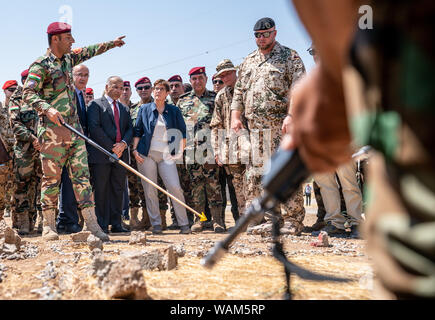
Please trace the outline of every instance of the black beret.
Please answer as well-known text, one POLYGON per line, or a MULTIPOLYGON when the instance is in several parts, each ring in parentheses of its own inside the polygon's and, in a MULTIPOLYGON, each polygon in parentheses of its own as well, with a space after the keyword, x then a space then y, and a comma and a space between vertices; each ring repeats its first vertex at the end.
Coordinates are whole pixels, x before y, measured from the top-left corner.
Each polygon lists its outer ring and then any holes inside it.
POLYGON ((254 31, 265 30, 275 27, 275 23, 273 19, 266 17, 257 21, 254 27, 254 31))

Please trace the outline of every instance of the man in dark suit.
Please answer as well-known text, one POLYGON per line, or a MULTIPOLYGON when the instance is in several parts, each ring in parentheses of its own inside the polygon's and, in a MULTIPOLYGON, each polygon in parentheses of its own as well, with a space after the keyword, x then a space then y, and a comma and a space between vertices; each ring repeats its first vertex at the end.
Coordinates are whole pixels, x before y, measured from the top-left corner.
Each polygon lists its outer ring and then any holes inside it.
MULTIPOLYGON (((87 112, 88 129, 90 138, 108 151, 114 153, 123 161, 128 163, 129 153, 127 149, 131 142, 133 137, 133 128, 131 118, 127 107, 117 101, 121 97, 123 86, 123 80, 119 77, 109 77, 106 84, 105 93, 101 98, 93 100, 88 107, 87 112)), ((126 186, 126 169, 119 165, 110 161, 106 155, 89 145, 89 149, 88 161, 91 167, 91 178, 93 182, 97 220, 102 229, 107 233, 109 225, 111 225, 111 232, 125 232, 129 231, 122 227, 121 220, 123 197, 126 186)))
MULTIPOLYGON (((69 177, 66 167, 64 167, 62 171, 60 188, 59 213, 57 224, 57 229, 59 233, 73 233, 80 232, 82 228, 79 223, 79 215, 77 209, 77 202, 73 190, 72 183, 69 177)), ((73 78, 75 89, 75 103, 76 109, 84 134, 87 135, 87 118, 85 97, 83 90, 85 90, 89 77, 89 70, 85 65, 81 64, 73 68, 73 78)))

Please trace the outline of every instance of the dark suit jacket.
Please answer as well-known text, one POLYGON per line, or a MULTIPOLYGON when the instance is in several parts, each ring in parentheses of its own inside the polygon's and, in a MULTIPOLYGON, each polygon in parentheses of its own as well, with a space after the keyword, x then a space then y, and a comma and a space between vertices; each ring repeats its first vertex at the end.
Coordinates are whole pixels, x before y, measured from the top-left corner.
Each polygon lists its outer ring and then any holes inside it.
MULTIPOLYGON (((112 153, 113 146, 116 142, 116 128, 113 111, 107 99, 104 96, 100 98, 92 101, 87 108, 87 118, 89 137, 95 142, 107 150, 112 153)), ((120 114, 120 121, 121 137, 129 146, 133 137, 133 130, 132 121, 128 110, 125 106, 118 102, 120 114)), ((88 162, 92 164, 103 164, 111 163, 108 156, 91 146, 89 146, 88 162)), ((129 153, 127 147, 122 154, 121 160, 128 163, 129 161, 129 153)))
POLYGON ((83 102, 83 109, 81 106, 79 101, 79 97, 76 91, 77 90, 74 90, 75 104, 76 104, 77 112, 81 126, 85 135, 88 136, 87 123, 87 113, 86 104, 84 100, 83 102))

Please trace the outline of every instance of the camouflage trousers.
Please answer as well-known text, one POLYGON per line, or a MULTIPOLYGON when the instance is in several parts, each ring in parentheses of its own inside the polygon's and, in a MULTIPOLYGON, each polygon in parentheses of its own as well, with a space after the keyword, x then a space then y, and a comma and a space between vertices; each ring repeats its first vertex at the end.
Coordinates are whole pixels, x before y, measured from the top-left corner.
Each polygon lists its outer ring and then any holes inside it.
POLYGON ((42 148, 41 152, 42 170, 41 202, 43 210, 57 209, 58 205, 59 187, 61 180, 62 167, 66 166, 73 186, 73 190, 77 201, 78 209, 82 209, 94 206, 94 198, 90 182, 90 174, 88 165, 87 152, 84 140, 74 134, 64 127, 55 126, 57 127, 48 127, 41 137, 39 138, 42 148))
POLYGON ((36 218, 37 211, 41 211, 41 204, 40 200, 41 196, 41 186, 42 170, 41 161, 39 156, 39 152, 34 153, 30 152, 20 153, 22 152, 15 152, 15 173, 17 188, 15 194, 15 213, 18 214, 28 212, 31 219, 36 218))
MULTIPOLYGON (((193 209, 193 205, 191 195, 191 191, 190 176, 185 164, 177 164, 177 171, 178 171, 181 188, 183 189, 184 199, 185 197, 185 203, 193 209)), ((194 219, 193 214, 189 210, 186 211, 189 221, 189 222, 193 223, 194 219)), ((175 211, 174 213, 174 219, 175 217, 175 211)))
MULTIPOLYGON (((244 165, 229 165, 228 167, 231 175, 232 177, 232 184, 233 184, 237 201, 237 204, 239 215, 243 215, 245 211, 246 205, 246 201, 245 194, 246 186, 245 171, 246 169, 244 165)), ((223 192, 225 192, 224 189, 223 192)))
POLYGON ((0 221, 3 217, 5 206, 5 201, 6 201, 5 197, 5 193, 8 177, 8 163, 0 165, 0 221))
POLYGON ((193 208, 200 213, 203 211, 206 205, 206 198, 208 201, 210 208, 217 208, 221 210, 223 205, 220 182, 219 184, 219 169, 217 165, 209 168, 203 165, 196 163, 192 164, 187 164, 186 169, 189 175, 190 193, 186 199, 191 199, 190 202, 193 208))
MULTIPOLYGON (((281 129, 282 121, 269 122, 263 127, 272 129, 258 129, 259 124, 248 122, 250 134, 251 154, 250 160, 246 167, 246 190, 245 194, 246 200, 246 206, 249 207, 254 199, 261 196, 263 190, 261 181, 264 173, 264 168, 273 153, 279 146, 282 134, 281 129)), ((303 228, 303 222, 305 215, 303 192, 302 186, 287 202, 280 205, 280 208, 276 208, 276 212, 281 212, 283 218, 291 223, 300 232, 303 228)))
MULTIPOLYGON (((127 170, 128 183, 129 193, 129 204, 130 208, 140 208, 138 207, 146 208, 146 201, 142 185, 141 180, 138 176, 131 172, 127 170)), ((158 191, 159 205, 160 210, 168 210, 168 200, 167 196, 160 191, 158 191)), ((132 154, 130 156, 131 162, 130 160, 130 165, 133 169, 138 170, 136 160, 132 154)), ((163 182, 158 175, 158 185, 163 188, 164 188, 163 182)), ((146 212, 146 210, 143 211, 146 212)))
POLYGON ((14 201, 16 186, 17 188, 16 181, 14 171, 15 162, 15 158, 13 154, 12 156, 13 160, 8 162, 7 166, 8 168, 6 185, 5 192, 5 209, 10 212, 13 213, 15 210, 14 203, 16 202, 14 201))

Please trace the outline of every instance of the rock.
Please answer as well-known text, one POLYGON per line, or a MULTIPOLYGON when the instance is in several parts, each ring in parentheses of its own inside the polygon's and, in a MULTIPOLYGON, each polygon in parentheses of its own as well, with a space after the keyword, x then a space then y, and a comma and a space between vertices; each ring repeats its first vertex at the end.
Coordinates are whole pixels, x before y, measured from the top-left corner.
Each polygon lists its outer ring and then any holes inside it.
POLYGON ((146 243, 146 234, 143 232, 138 231, 134 231, 130 233, 129 245, 140 244, 145 245, 146 243))
POLYGON ((272 224, 270 223, 265 223, 263 224, 251 227, 248 227, 247 232, 248 235, 259 235, 266 236, 271 234, 272 230, 272 224))
POLYGON ((80 232, 71 234, 70 237, 72 241, 77 242, 87 242, 88 237, 92 234, 91 233, 90 231, 82 231, 80 232))
POLYGON ((5 244, 11 244, 16 246, 19 251, 21 244, 21 239, 16 231, 11 228, 7 226, 6 227, 2 227, 0 233, 0 238, 3 238, 5 244))
POLYGON ((330 246, 329 241, 328 235, 325 231, 321 231, 318 236, 318 237, 317 241, 311 243, 310 245, 317 247, 328 247, 330 246))
POLYGON ((138 254, 129 254, 129 258, 137 261, 143 270, 148 270, 160 270, 158 271, 167 270, 172 270, 177 266, 178 262, 178 257, 171 245, 167 248, 163 249, 156 249, 144 251, 138 254))
POLYGON ((102 240, 101 240, 92 234, 88 236, 87 241, 88 246, 90 250, 91 251, 93 251, 95 249, 103 250, 103 244, 102 240))
POLYGON ((109 299, 129 299, 140 300, 151 299, 147 292, 146 285, 142 272, 142 269, 138 262, 130 259, 126 259, 110 264, 110 268, 106 275, 100 283, 102 289, 109 299))
POLYGON ((186 253, 186 251, 184 247, 184 246, 181 245, 177 245, 174 250, 178 257, 184 257, 186 253))

